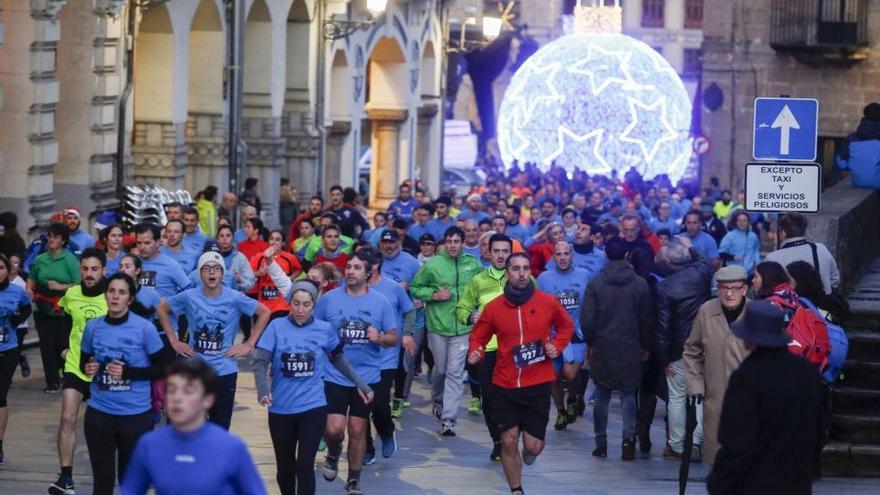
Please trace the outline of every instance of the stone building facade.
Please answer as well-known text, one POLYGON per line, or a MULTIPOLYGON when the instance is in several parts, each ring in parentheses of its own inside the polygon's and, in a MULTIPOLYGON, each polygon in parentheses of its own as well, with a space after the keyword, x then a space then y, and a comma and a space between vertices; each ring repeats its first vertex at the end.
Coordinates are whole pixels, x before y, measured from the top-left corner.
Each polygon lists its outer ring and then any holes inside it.
POLYGON ((716 110, 709 110, 705 97, 702 110, 703 129, 712 141, 711 151, 703 158, 703 182, 716 175, 722 184, 731 184, 736 190, 742 187, 745 165, 752 157, 753 102, 756 97, 785 95, 816 98, 820 101, 818 159, 827 171, 832 163, 836 144, 856 127, 861 116, 862 107, 869 102, 880 100, 880 86, 876 83, 880 70, 880 52, 877 45, 880 32, 880 0, 805 0, 801 2, 781 2, 777 0, 756 0, 732 2, 724 0, 705 0, 703 30, 703 69, 702 84, 705 91, 713 85, 720 89, 723 100, 716 110))
MULTIPOLYGON (((0 209, 18 212, 22 230, 45 224, 51 212, 74 202, 90 215, 116 205, 117 182, 151 183, 195 192, 212 183, 224 191, 228 185, 227 135, 228 127, 226 0, 123 1, 119 0, 0 0, 0 185, 0 209), (116 166, 118 152, 123 155, 123 167, 116 166), (137 9, 130 23, 129 9, 137 9)), ((367 12, 365 0, 245 0, 242 132, 247 163, 241 177, 258 177, 267 226, 278 224, 278 180, 289 177, 303 198, 324 191, 332 184, 357 186, 359 176, 357 164, 364 150, 372 147, 373 157, 369 173, 371 207, 391 202, 400 181, 418 176, 436 191, 439 187, 443 123, 441 112, 445 50, 443 23, 448 3, 442 0, 389 0, 385 11, 374 18, 367 12), (324 37, 329 19, 363 21, 348 37, 332 40, 324 37)))

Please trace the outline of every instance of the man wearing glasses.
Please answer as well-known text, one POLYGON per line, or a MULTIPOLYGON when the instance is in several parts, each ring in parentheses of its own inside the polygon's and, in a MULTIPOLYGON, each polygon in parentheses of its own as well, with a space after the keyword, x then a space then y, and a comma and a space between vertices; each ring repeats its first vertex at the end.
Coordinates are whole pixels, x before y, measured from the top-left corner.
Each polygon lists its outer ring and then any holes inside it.
POLYGON ((703 436, 704 458, 711 467, 719 448, 717 437, 723 399, 730 375, 748 355, 744 342, 732 334, 730 327, 731 323, 742 318, 747 302, 747 274, 743 266, 729 265, 716 272, 716 286, 719 298, 710 300, 700 307, 693 325, 690 335, 684 345, 683 356, 687 394, 703 404, 703 436))

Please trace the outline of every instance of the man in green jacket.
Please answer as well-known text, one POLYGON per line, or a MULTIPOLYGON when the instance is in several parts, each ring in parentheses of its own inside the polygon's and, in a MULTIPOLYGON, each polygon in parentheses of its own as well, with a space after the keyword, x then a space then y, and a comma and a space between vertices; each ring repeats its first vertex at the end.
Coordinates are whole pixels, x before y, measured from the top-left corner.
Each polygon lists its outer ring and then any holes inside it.
MULTIPOLYGON (((507 235, 495 233, 489 239, 490 267, 475 276, 465 288, 456 307, 456 315, 460 324, 472 325, 478 320, 485 305, 502 294, 507 280, 505 266, 513 248, 512 241, 507 235)), ((497 347, 497 338, 493 335, 486 347, 483 361, 469 369, 471 376, 479 382, 482 402, 482 409, 485 421, 494 445, 489 458, 494 461, 501 461, 500 431, 497 424, 492 417, 489 390, 496 361, 497 347)))
POLYGON ((426 302, 426 324, 428 331, 428 343, 435 360, 432 379, 433 414, 441 423, 441 436, 454 436, 455 419, 464 384, 464 374, 467 355, 468 338, 472 325, 460 323, 456 317, 456 306, 464 289, 474 276, 483 270, 481 264, 475 257, 463 253, 464 232, 454 225, 448 228, 444 235, 446 251, 431 258, 423 265, 410 284, 411 296, 426 302))
POLYGON ((210 238, 215 238, 217 229, 217 216, 215 202, 218 191, 216 186, 209 185, 204 190, 201 197, 195 206, 199 214, 199 226, 203 234, 210 238))

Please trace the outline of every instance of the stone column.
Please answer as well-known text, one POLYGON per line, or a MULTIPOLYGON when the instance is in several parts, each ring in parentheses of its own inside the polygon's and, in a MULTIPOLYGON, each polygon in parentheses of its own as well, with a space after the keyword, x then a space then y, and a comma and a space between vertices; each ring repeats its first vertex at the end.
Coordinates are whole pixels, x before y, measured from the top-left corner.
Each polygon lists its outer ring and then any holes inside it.
POLYGON ((258 194, 260 198, 262 207, 261 217, 268 229, 279 227, 279 191, 282 165, 284 164, 284 151, 285 141, 281 131, 281 117, 243 117, 242 126, 242 133, 248 147, 244 173, 239 179, 239 187, 243 190, 245 179, 253 177, 258 179, 258 194))
MULTIPOLYGON (((324 178, 323 183, 326 189, 335 184, 350 185, 356 173, 351 173, 351 169, 357 167, 357 163, 353 159, 346 151, 346 144, 351 134, 352 124, 348 121, 333 121, 331 126, 327 127, 327 132, 325 152, 325 157, 324 178), (349 172, 344 178, 341 170, 345 170, 349 172)), ((356 187, 358 184, 352 184, 356 187)))
POLYGON ((209 185, 217 186, 222 192, 228 188, 228 180, 227 133, 226 118, 222 114, 189 112, 185 130, 185 137, 187 149, 187 164, 184 182, 185 188, 193 193, 203 189, 209 185))
POLYGON ((439 104, 431 102, 422 105, 418 111, 416 153, 416 175, 429 189, 434 196, 438 195, 440 190, 440 178, 442 166, 441 146, 443 137, 441 121, 438 117, 439 104))
POLYGON ((369 204, 371 209, 385 210, 397 195, 397 188, 399 184, 400 140, 401 127, 408 117, 408 110, 390 109, 370 109, 367 116, 372 122, 372 159, 370 197, 369 204))
POLYGON ((29 111, 31 128, 28 140, 31 145, 31 156, 28 185, 30 212, 37 226, 42 227, 48 224, 48 218, 55 206, 53 191, 53 173, 58 160, 58 144, 55 134, 55 107, 59 100, 59 86, 55 71, 56 48, 61 35, 59 18, 60 10, 64 4, 64 0, 34 0, 31 4, 31 16, 33 24, 33 38, 30 47, 30 77, 32 93, 32 99, 29 111))
POLYGON ((314 124, 314 118, 309 110, 293 109, 287 106, 283 123, 285 144, 284 157, 286 164, 282 176, 288 178, 299 193, 299 201, 304 205, 312 195, 319 193, 316 186, 318 182, 317 169, 317 152, 320 145, 320 139, 314 124))

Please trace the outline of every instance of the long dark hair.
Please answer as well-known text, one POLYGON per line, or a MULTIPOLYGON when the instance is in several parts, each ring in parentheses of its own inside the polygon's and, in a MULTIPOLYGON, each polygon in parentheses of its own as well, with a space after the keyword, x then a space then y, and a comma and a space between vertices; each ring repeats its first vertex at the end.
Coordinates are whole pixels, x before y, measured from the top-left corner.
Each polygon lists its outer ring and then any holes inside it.
POLYGON ((761 277, 762 281, 762 285, 755 295, 757 299, 763 299, 773 294, 774 288, 781 284, 790 282, 789 276, 781 264, 773 261, 766 261, 758 264, 755 269, 761 277))
POLYGON ((10 262, 8 258, 5 254, 0 253, 0 263, 1 263, 6 267, 7 271, 7 279, 8 281, 11 273, 11 266, 10 262))

